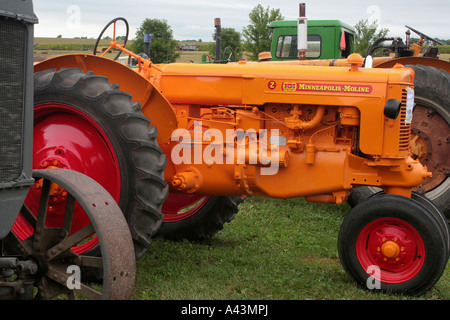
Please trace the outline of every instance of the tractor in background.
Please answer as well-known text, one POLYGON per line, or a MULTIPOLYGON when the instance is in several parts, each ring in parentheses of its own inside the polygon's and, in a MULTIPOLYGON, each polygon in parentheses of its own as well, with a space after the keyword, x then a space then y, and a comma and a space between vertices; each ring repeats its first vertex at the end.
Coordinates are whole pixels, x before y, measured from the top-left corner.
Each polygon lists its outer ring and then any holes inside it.
MULTIPOLYGON (((21 300, 62 298, 77 299, 130 299, 134 290, 135 268, 135 258, 131 234, 122 212, 115 201, 98 182, 80 172, 58 168, 57 159, 50 159, 42 169, 33 167, 34 154, 33 145, 33 41, 34 24, 39 21, 33 11, 31 0, 21 1, 1 1, 0 6, 0 35, 3 43, 0 52, 0 92, 0 131, 0 201, 1 205, 0 226, 0 300, 21 300)), ((55 156, 63 150, 61 145, 58 150, 52 150, 55 156)))

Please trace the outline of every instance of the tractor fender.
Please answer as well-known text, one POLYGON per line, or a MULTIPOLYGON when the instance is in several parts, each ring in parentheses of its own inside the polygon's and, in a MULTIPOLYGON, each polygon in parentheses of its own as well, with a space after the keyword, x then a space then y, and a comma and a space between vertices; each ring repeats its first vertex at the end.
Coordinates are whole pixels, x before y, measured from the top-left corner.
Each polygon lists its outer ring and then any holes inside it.
POLYGON ((90 71, 97 75, 104 76, 108 78, 111 84, 117 83, 122 91, 132 95, 132 100, 141 104, 141 110, 144 115, 151 120, 153 125, 158 129, 158 139, 159 146, 169 142, 173 131, 177 128, 177 121, 175 112, 171 105, 163 95, 146 79, 137 72, 130 68, 116 61, 98 56, 85 54, 69 54, 47 59, 34 65, 34 71, 36 72, 48 69, 75 68, 80 68, 84 73, 90 71))
POLYGON ((392 68, 396 64, 409 65, 422 65, 435 67, 435 68, 444 70, 450 73, 450 62, 438 59, 433 58, 419 57, 401 57, 399 58, 395 58, 384 60, 380 63, 374 65, 375 68, 392 68))

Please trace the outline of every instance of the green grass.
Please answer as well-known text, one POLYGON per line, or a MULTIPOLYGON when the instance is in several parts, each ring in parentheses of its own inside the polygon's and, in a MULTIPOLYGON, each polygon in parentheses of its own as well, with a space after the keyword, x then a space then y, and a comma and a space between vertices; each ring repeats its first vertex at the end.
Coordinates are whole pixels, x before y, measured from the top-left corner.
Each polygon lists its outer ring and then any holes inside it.
POLYGON ((204 242, 173 242, 158 238, 154 240, 149 250, 137 263, 137 277, 134 296, 136 300, 340 300, 390 300, 394 299, 407 300, 417 299, 424 300, 448 300, 450 296, 450 266, 447 266, 445 273, 433 289, 418 298, 395 296, 371 292, 356 287, 347 276, 340 264, 337 251, 337 237, 342 220, 349 209, 348 205, 333 205, 309 203, 302 199, 278 200, 266 198, 249 198, 240 206, 240 210, 235 219, 216 235, 204 242))

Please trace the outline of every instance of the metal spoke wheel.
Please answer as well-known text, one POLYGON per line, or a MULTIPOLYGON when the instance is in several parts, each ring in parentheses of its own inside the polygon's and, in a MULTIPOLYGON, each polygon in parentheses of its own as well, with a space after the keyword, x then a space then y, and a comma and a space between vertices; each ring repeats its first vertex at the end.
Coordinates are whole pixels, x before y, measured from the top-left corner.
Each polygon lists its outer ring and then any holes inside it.
POLYGON ((87 176, 75 171, 63 169, 33 170, 33 176, 37 183, 30 189, 27 199, 6 242, 6 247, 13 253, 21 252, 19 259, 33 261, 37 266, 37 271, 34 276, 34 285, 37 289, 34 299, 50 299, 62 296, 71 299, 85 298, 90 299, 130 299, 133 292, 135 276, 135 256, 130 231, 123 214, 114 200, 99 184, 87 176), (101 256, 90 256, 78 253, 77 247, 89 241, 93 237, 97 237, 101 252, 101 256), (81 207, 90 223, 80 229, 73 226, 73 216, 81 207), (52 198, 64 195, 65 211, 55 213, 52 209, 52 198), (101 274, 101 283, 88 283, 83 273, 89 270, 101 274))

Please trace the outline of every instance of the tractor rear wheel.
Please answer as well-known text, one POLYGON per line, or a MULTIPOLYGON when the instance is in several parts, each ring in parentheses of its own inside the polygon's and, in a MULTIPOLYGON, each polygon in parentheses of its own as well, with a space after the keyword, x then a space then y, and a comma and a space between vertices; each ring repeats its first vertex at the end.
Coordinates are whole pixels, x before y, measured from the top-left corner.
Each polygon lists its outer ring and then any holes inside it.
POLYGON ((192 241, 199 241, 212 236, 222 229, 224 224, 233 220, 238 210, 239 203, 243 201, 243 198, 238 196, 203 196, 186 194, 170 193, 162 209, 164 216, 163 223, 157 234, 167 239, 176 241, 186 239, 192 241))
MULTIPOLYGON (((418 160, 432 172, 432 178, 428 178, 419 186, 414 191, 424 195, 435 203, 438 208, 442 211, 450 224, 450 158, 448 150, 450 135, 450 75, 448 72, 428 66, 418 65, 406 65, 415 71, 415 106, 412 123, 411 150, 412 157, 418 160)), ((380 189, 369 187, 359 187, 352 191, 348 201, 352 207, 372 194, 378 192, 380 189)))
MULTIPOLYGON (((62 168, 78 171, 92 178, 104 187, 119 205, 129 225, 134 242, 136 258, 142 256, 162 222, 161 208, 168 193, 168 187, 164 180, 164 172, 166 159, 156 140, 157 130, 141 112, 139 103, 133 103, 130 95, 120 91, 117 85, 111 85, 106 77, 96 75, 91 72, 84 73, 81 69, 62 69, 58 71, 51 69, 35 73, 34 142, 33 169, 62 168)), ((61 211, 60 205, 64 200, 61 194, 51 199, 52 208, 49 214, 57 217, 61 211)), ((87 223, 86 218, 81 214, 76 216, 74 224, 81 228, 87 223)), ((78 250, 93 252, 99 247, 93 241, 78 250)))
POLYGON ((368 289, 379 289, 386 292, 419 295, 431 288, 438 281, 445 269, 449 256, 448 224, 442 223, 444 219, 439 211, 429 211, 426 203, 395 195, 379 194, 360 203, 351 210, 342 223, 338 239, 338 249, 341 262, 348 275, 359 285, 368 289))

